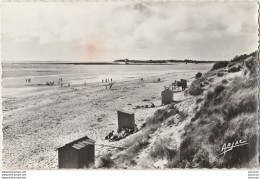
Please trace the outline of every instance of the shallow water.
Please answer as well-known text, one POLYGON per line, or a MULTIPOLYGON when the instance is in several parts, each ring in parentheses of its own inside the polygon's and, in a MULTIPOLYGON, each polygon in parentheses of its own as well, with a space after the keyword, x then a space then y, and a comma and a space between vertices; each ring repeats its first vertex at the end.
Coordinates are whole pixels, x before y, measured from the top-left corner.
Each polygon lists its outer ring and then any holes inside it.
POLYGON ((114 82, 121 81, 126 81, 135 79, 139 78, 143 78, 160 75, 168 73, 182 73, 194 71, 195 72, 204 72, 210 69, 213 64, 192 64, 178 63, 167 65, 84 65, 62 64, 46 64, 18 63, 4 63, 2 66, 3 73, 2 76, 3 98, 8 95, 16 96, 20 94, 32 93, 39 90, 40 87, 42 91, 50 88, 45 86, 39 86, 39 84, 46 84, 46 82, 53 82, 58 85, 59 78, 62 78, 64 83, 70 83, 71 86, 76 85, 82 85, 85 83, 101 82, 103 79, 112 78, 114 82), (31 78, 31 83, 26 82, 26 78, 31 78))

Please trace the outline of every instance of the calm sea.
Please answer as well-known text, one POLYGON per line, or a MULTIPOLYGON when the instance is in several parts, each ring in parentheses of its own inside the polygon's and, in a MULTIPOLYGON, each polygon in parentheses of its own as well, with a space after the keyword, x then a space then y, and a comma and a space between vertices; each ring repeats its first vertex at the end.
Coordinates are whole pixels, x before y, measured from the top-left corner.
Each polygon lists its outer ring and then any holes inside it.
POLYGON ((104 79, 109 78, 114 80, 112 81, 126 81, 138 78, 142 78, 165 74, 166 73, 174 73, 189 72, 193 71, 198 72, 198 71, 203 72, 207 71, 211 68, 213 64, 189 64, 179 63, 167 65, 84 65, 62 64, 41 64, 19 63, 2 63, 2 84, 4 95, 9 91, 13 91, 18 88, 24 88, 25 91, 35 88, 40 84, 44 84, 47 82, 53 82, 53 81, 57 84, 59 78, 62 78, 64 83, 69 83, 72 85, 82 84, 85 82, 87 83, 100 82, 104 79), (31 83, 26 83, 26 78, 31 78, 31 83))

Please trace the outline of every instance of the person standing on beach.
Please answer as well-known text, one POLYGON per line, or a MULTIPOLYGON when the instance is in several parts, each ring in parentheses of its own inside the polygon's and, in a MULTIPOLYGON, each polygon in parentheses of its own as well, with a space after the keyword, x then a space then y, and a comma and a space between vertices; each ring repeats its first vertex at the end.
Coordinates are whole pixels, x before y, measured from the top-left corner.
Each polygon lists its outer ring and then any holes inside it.
POLYGON ((111 81, 112 83, 112 79, 111 77, 111 81))
POLYGON ((27 77, 26 79, 26 84, 27 82, 27 77))
POLYGON ((103 78, 102 80, 102 84, 104 82, 103 78))
POLYGON ((107 83, 107 78, 106 81, 107 83))

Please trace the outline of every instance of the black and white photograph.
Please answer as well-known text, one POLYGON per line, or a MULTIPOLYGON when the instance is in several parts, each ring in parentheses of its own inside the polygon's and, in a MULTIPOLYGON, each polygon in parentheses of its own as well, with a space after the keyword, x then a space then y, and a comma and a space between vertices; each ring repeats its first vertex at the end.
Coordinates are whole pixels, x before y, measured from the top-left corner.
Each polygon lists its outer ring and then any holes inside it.
POLYGON ((73 169, 90 170, 107 169, 118 170, 207 169, 259 169, 259 98, 259 80, 258 36, 259 6, 258 1, 135 1, 112 0, 104 1, 14 1, 1 2, 1 57, 2 75, 1 79, 2 127, 2 168, 8 170, 59 170, 73 169))

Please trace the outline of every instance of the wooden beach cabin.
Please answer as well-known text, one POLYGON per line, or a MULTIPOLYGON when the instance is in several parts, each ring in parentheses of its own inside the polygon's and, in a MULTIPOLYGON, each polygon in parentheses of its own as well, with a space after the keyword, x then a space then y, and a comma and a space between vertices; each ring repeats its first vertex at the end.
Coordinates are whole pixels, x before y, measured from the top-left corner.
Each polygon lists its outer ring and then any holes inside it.
POLYGON ((95 141, 91 139, 86 136, 70 143, 69 143, 62 147, 58 148, 58 162, 59 168, 82 168, 87 167, 87 168, 95 163, 95 141))
POLYGON ((133 128, 135 124, 135 118, 134 113, 130 113, 122 111, 117 111, 118 115, 118 132, 121 132, 122 128, 133 128))
POLYGON ((165 90, 161 92, 161 97, 162 105, 169 104, 173 101, 173 91, 167 88, 166 90, 165 88, 165 90))

